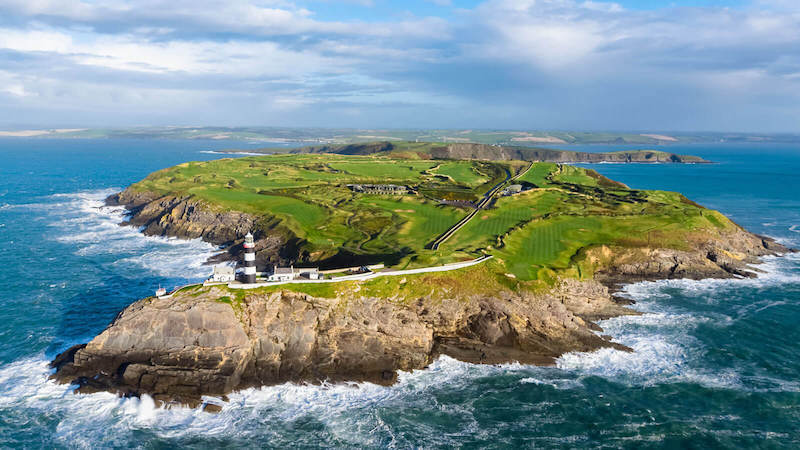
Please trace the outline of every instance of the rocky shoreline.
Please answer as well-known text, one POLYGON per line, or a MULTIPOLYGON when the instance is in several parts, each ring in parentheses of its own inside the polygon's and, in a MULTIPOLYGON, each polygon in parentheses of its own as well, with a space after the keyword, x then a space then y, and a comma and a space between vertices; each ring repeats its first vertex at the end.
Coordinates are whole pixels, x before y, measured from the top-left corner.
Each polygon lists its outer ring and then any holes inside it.
MULTIPOLYGON (((716 238, 690 242, 691 250, 596 247, 586 255, 603 266, 592 281, 563 280, 545 293, 499 291, 494 295, 421 296, 410 302, 349 292, 330 298, 282 290, 237 296, 223 288, 182 291, 167 299, 146 298, 126 307, 106 330, 88 343, 71 348, 54 358, 55 381, 78 384, 77 392, 111 391, 130 396, 147 394, 163 404, 201 405, 203 395, 220 396, 249 387, 289 382, 358 381, 392 384, 398 372, 425 368, 441 354, 467 362, 492 364, 516 361, 528 364, 552 364, 559 355, 572 351, 590 351, 605 347, 630 350, 596 333, 603 331, 594 322, 619 315, 639 313, 627 307, 630 302, 613 296, 617 286, 641 280, 755 277, 752 265, 761 257, 793 251, 769 239, 739 229, 716 238)), ((237 239, 248 229, 262 227, 254 217, 234 212, 217 212, 189 198, 159 197, 129 189, 109 198, 109 204, 123 205, 132 212, 127 224, 143 227, 144 234, 198 238, 227 247, 230 258, 241 252, 237 239)), ((293 259, 289 241, 262 233, 257 241, 260 263, 293 259)))

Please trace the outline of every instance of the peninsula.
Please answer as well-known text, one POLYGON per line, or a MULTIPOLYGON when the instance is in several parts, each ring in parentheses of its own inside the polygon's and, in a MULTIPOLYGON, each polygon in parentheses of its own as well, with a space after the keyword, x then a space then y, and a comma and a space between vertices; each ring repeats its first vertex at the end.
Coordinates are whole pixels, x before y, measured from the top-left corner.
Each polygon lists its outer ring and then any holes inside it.
POLYGON ((584 152, 520 146, 493 145, 474 143, 446 143, 395 141, 381 141, 377 142, 342 144, 329 144, 288 149, 284 148, 262 148, 242 150, 238 149, 223 150, 219 153, 259 153, 270 154, 279 153, 302 154, 314 154, 325 153, 347 155, 398 155, 405 158, 411 155, 424 159, 465 159, 488 160, 516 160, 569 163, 598 163, 602 162, 621 163, 710 163, 698 156, 682 155, 656 150, 638 150, 607 152, 584 152))
MULTIPOLYGON (((235 289, 224 284, 190 286, 165 297, 144 298, 125 308, 108 328, 90 342, 67 350, 52 361, 57 381, 78 383, 80 392, 107 390, 127 395, 150 394, 159 402, 200 405, 204 395, 223 397, 234 390, 277 383, 363 380, 391 384, 400 370, 423 369, 441 354, 474 363, 518 362, 549 365, 564 352, 628 347, 601 335, 596 320, 636 312, 612 293, 616 284, 643 279, 752 277, 748 266, 762 256, 790 251, 770 239, 749 233, 718 212, 704 208, 676 192, 639 190, 609 179, 592 170, 546 160, 547 154, 521 154, 518 150, 484 146, 378 143, 182 164, 153 173, 107 200, 130 209, 129 225, 142 227, 144 234, 203 239, 226 248, 220 259, 243 260, 245 236, 250 232, 247 249, 261 273, 276 265, 332 269, 357 266, 385 267, 387 275, 316 283, 265 284, 253 289, 235 289), (456 270, 413 271, 462 262, 456 270)), ((664 162, 702 162, 701 158, 657 155, 664 162)))

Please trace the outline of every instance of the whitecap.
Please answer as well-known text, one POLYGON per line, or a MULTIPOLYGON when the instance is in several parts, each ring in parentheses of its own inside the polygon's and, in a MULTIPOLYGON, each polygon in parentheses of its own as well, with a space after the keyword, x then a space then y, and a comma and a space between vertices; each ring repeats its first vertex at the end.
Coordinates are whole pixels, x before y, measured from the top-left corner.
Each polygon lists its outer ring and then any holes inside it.
MULTIPOLYGON (((279 385, 248 389, 230 394, 228 403, 212 397, 205 397, 206 402, 220 404, 223 410, 213 415, 202 410, 178 406, 167 409, 156 407, 151 397, 121 398, 109 393, 73 394, 74 386, 61 385, 47 379, 51 372, 44 354, 0 366, 0 408, 30 409, 33 414, 46 414, 59 418, 56 435, 57 441, 74 446, 86 446, 111 439, 128 439, 134 433, 143 431, 164 438, 178 438, 190 436, 228 437, 238 439, 282 437, 283 424, 312 418, 324 424, 325 432, 352 446, 386 445, 386 440, 402 441, 375 411, 380 408, 416 408, 428 410, 442 410, 435 392, 445 389, 460 389, 484 378, 510 376, 509 384, 530 385, 529 389, 556 388, 572 388, 580 385, 579 381, 565 377, 557 369, 534 367, 518 364, 474 365, 443 356, 426 369, 400 373, 398 382, 392 386, 381 386, 369 383, 341 383, 316 385, 287 383, 279 385)), ((459 433, 467 434, 480 432, 472 401, 461 404, 446 404, 446 411, 465 420, 459 433)))
POLYGON ((101 190, 54 194, 48 197, 57 202, 32 204, 27 207, 45 210, 47 217, 53 219, 48 225, 56 230, 52 235, 52 239, 62 243, 75 246, 75 255, 93 257, 107 255, 119 257, 113 264, 117 266, 143 268, 154 275, 179 278, 201 278, 207 276, 211 270, 204 264, 208 259, 220 253, 220 248, 199 239, 180 239, 168 237, 145 236, 139 228, 118 225, 126 219, 128 212, 122 206, 105 206, 105 198, 119 190, 115 188, 101 190))
MULTIPOLYGON (((634 283, 623 287, 620 295, 637 301, 636 309, 645 314, 638 316, 622 316, 600 321, 599 325, 616 341, 632 348, 633 352, 606 348, 591 352, 572 352, 563 355, 555 361, 558 368, 580 375, 597 375, 634 385, 646 385, 677 382, 694 382, 705 386, 743 389, 742 375, 733 369, 707 368, 703 363, 704 344, 692 336, 692 331, 701 324, 710 324, 714 326, 731 326, 737 319, 719 311, 707 312, 685 312, 672 307, 669 301, 675 293, 714 305, 726 300, 744 288, 758 290, 799 283, 800 255, 790 254, 782 257, 765 257, 757 267, 764 272, 758 278, 748 279, 663 280, 634 283)), ((750 312, 756 312, 786 304, 778 300, 766 299, 751 303, 733 312, 738 317, 750 312)), ((763 380, 765 384, 777 386, 777 390, 796 390, 800 384, 771 378, 763 380)), ((748 381, 752 383, 753 376, 748 374, 748 381)))

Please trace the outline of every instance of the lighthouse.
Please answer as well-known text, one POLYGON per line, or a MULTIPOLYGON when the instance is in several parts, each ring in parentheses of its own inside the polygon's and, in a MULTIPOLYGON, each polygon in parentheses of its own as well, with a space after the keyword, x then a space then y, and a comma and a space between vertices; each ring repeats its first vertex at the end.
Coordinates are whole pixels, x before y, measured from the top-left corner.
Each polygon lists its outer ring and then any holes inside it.
POLYGON ((244 271, 245 279, 245 283, 256 283, 255 253, 253 236, 249 231, 246 236, 243 244, 245 251, 244 258, 245 266, 244 271))

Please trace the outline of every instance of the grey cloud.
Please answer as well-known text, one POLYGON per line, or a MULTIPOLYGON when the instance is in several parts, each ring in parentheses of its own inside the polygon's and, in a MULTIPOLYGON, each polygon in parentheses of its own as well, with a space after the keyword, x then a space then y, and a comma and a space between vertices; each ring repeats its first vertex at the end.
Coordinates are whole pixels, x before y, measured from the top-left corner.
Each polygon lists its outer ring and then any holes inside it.
MULTIPOLYGON (((0 80, 19 87, 1 93, 0 115, 39 110, 43 118, 78 117, 94 124, 159 123, 191 123, 261 125, 623 129, 695 129, 793 131, 800 111, 800 16, 764 7, 762 3, 744 9, 680 8, 632 12, 612 5, 565 0, 489 1, 472 11, 462 11, 449 22, 431 17, 381 23, 327 22, 288 2, 260 2, 255 9, 239 0, 225 13, 211 15, 215 2, 151 3, 131 11, 120 1, 105 9, 92 5, 65 10, 46 3, 36 12, 21 3, 4 3, 6 26, 25 31, 34 27, 70 33, 77 27, 89 27, 99 42, 107 36, 132 37, 144 44, 190 43, 201 47, 215 43, 214 51, 196 52, 189 67, 200 65, 204 70, 148 69, 147 55, 124 66, 91 65, 82 54, 0 50, 0 80), (260 57, 249 43, 271 43, 280 52, 260 57), (290 17, 269 28, 270 17, 290 17), (251 11, 266 11, 264 17, 244 17, 251 11)), ((103 44, 79 48, 105 58, 103 44)))

